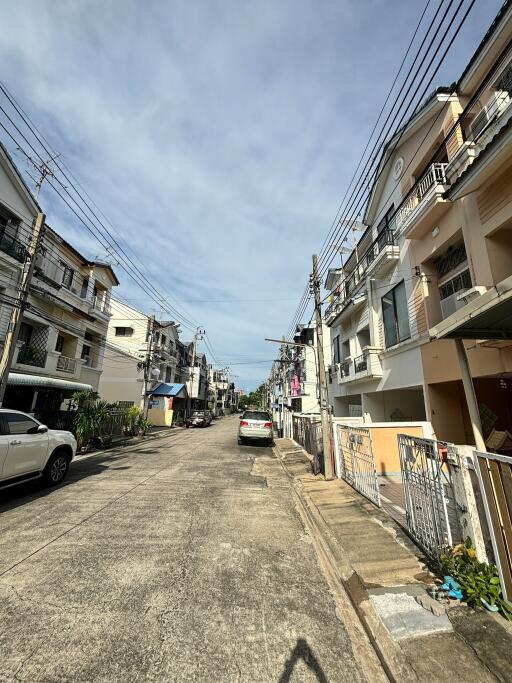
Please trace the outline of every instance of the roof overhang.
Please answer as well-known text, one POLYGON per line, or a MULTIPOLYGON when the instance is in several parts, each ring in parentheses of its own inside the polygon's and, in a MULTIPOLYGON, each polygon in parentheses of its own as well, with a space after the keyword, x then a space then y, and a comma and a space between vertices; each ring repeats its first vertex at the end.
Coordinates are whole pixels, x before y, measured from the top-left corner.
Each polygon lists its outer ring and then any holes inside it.
POLYGON ((512 339, 512 276, 510 276, 482 295, 451 315, 429 330, 430 339, 474 339, 478 340, 491 339, 499 340, 506 339, 512 339))
POLYGON ((92 385, 83 383, 76 382, 50 377, 10 372, 8 376, 8 384, 18 386, 30 386, 40 388, 51 388, 74 391, 92 391, 93 389, 92 385))
POLYGON ((411 137, 430 121, 433 116, 437 116, 446 104, 451 101, 457 99, 454 94, 440 92, 436 92, 429 100, 414 113, 407 123, 402 126, 385 144, 382 154, 377 173, 377 179, 373 186, 368 203, 363 216, 363 223, 370 226, 374 221, 379 202, 388 177, 391 172, 390 166, 385 172, 384 168, 390 157, 398 152, 401 146, 411 137))
POLYGON ((512 148, 512 120, 510 120, 473 162, 462 174, 452 186, 446 195, 452 202, 477 190, 489 180, 498 172, 509 166, 511 162, 512 148))

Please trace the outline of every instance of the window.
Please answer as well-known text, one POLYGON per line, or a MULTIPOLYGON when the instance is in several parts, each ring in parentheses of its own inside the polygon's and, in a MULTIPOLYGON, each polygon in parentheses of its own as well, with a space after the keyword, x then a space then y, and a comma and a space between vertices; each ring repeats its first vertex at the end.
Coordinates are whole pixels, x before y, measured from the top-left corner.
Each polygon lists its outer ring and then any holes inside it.
POLYGON ((340 363, 340 338, 338 334, 334 339, 333 342, 333 351, 334 363, 340 363))
POLYGON ((161 339, 161 343, 163 347, 165 347, 167 340, 166 335, 162 334, 161 339))
POLYGON ((115 327, 115 336, 132 336, 133 334, 133 328, 129 327, 115 327))
POLYGON ((467 261, 467 257, 464 243, 463 242, 456 245, 450 246, 444 254, 433 261, 437 271, 437 275, 440 279, 442 277, 462 264, 467 261))
POLYGON ((410 330, 408 314, 407 298, 405 288, 405 282, 403 281, 385 295, 382 299, 382 309, 385 335, 386 347, 390 347, 410 338, 410 330))
POLYGON ((64 337, 63 336, 59 334, 57 338, 55 349, 55 351, 62 352, 63 350, 64 341, 64 337))
POLYGON ((85 277, 84 276, 82 284, 81 293, 80 294, 81 298, 86 298, 89 285, 89 278, 85 277))
POLYGON ((440 299, 443 300, 460 291, 469 289, 472 287, 471 276, 468 268, 450 280, 439 286, 440 299))
POLYGON ((74 270, 64 262, 60 260, 60 268, 62 271, 62 275, 61 284, 65 287, 69 289, 72 285, 74 274, 74 270))
POLYGON ((91 346, 85 344, 82 346, 81 359, 86 359, 90 357, 91 346))
POLYGON ((8 434, 27 434, 36 432, 39 424, 26 415, 19 413, 4 413, 5 424, 6 424, 8 434))
POLYGON ((394 204, 392 204, 382 219, 377 226, 377 235, 380 235, 383 231, 388 230, 394 230, 396 222, 396 217, 394 216, 395 210, 394 204))

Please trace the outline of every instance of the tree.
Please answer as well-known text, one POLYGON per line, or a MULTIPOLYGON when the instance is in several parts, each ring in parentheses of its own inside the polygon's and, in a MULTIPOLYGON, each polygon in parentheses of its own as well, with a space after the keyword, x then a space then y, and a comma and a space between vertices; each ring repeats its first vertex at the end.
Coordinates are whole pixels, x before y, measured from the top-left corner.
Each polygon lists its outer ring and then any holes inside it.
POLYGON ((265 384, 261 384, 256 390, 249 393, 240 397, 239 406, 240 408, 245 410, 248 406, 252 405, 261 408, 266 408, 265 384))

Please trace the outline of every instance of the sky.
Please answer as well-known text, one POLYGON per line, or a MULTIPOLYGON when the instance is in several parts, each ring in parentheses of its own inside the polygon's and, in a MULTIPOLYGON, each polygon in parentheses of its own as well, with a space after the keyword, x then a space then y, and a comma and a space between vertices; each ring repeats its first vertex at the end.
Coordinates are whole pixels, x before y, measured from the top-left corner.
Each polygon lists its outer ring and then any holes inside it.
MULTIPOLYGON (((311 269, 311 255, 320 250, 427 0, 101 0, 0 0, 0 14, 5 31, 0 42, 0 76, 4 83, 112 224, 118 242, 141 261, 143 272, 187 319, 180 338, 188 341, 192 335, 190 321, 206 329, 218 367, 230 366, 233 379, 242 389, 254 388, 268 376, 271 358, 277 358, 277 345, 264 341, 287 333, 311 269)), ((431 86, 449 84, 457 79, 500 7, 501 0, 478 0, 431 86)), ((48 187, 43 186, 40 198, 48 223, 89 258, 107 259, 108 255, 48 187)), ((115 261, 111 260, 121 282, 116 295, 143 311, 161 316, 161 311, 115 261)), ((23 172, 29 170, 26 162, 0 130, 0 139, 13 153, 23 172)), ((440 0, 430 0, 426 18, 437 8, 440 0)))

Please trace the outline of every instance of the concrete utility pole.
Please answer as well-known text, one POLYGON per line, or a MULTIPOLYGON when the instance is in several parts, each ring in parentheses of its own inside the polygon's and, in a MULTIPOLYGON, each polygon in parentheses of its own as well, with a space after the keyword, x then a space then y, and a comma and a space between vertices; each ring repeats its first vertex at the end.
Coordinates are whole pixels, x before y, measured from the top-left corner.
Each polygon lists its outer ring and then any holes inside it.
POLYGON ((324 359, 323 342, 323 335, 320 294, 320 282, 318 272, 318 262, 317 255, 313 255, 313 263, 312 286, 315 303, 316 326, 317 342, 318 374, 320 394, 320 405, 322 428, 324 460, 325 480, 333 480, 332 452, 331 433, 330 427, 327 384, 324 359))
MULTIPOLYGON (((190 389, 191 393, 190 400, 190 409, 192 409, 192 396, 194 389, 194 377, 195 371, 196 351, 196 347, 198 339, 202 339, 206 331, 198 327, 193 337, 192 344, 192 360, 190 389)), ((198 400, 199 398, 199 388, 200 380, 199 378, 198 389, 198 400)))
POLYGON ((19 294, 16 303, 12 309, 8 330, 6 336, 2 355, 0 361, 0 407, 2 406, 5 394, 8 378, 14 355, 25 308, 32 278, 35 266, 36 256, 38 252, 42 236, 45 220, 45 214, 39 213, 35 220, 31 241, 27 251, 20 287, 19 294))
POLYGON ((149 396, 146 401, 146 394, 148 387, 149 380, 151 379, 152 357, 152 352, 155 316, 150 316, 148 322, 148 342, 144 364, 144 379, 141 400, 146 420, 148 416, 149 406, 149 396))

